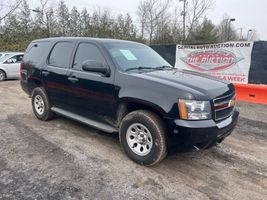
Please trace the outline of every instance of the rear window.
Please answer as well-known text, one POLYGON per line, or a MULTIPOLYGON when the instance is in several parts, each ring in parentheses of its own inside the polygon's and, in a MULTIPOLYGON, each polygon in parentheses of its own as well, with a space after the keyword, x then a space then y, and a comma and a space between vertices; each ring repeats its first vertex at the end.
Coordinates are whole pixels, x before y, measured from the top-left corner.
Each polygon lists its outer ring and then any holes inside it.
POLYGON ((37 64, 41 62, 44 56, 48 54, 48 51, 50 42, 48 41, 43 41, 41 42, 35 42, 30 44, 25 53, 24 58, 24 62, 29 62, 33 64, 37 64))
POLYGON ((68 68, 70 59, 73 49, 74 45, 73 42, 60 42, 56 43, 51 52, 48 60, 48 64, 54 66, 62 68, 68 68))

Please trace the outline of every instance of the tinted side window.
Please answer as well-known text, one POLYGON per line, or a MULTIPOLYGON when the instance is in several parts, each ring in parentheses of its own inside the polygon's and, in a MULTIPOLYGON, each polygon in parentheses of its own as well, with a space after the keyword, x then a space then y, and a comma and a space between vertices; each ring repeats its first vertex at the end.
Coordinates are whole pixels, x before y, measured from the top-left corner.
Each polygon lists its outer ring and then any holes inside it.
POLYGON ((33 64, 37 64, 41 62, 43 57, 46 55, 47 56, 49 45, 50 44, 47 40, 47 42, 35 42, 31 44, 30 44, 25 53, 23 60, 26 62, 31 62, 33 64))
POLYGON ((106 64, 106 62, 102 54, 98 48, 98 47, 92 44, 88 43, 80 43, 76 52, 75 59, 74 58, 73 68, 77 70, 82 70, 82 63, 87 60, 92 60, 100 62, 104 64, 106 64))
POLYGON ((62 68, 66 68, 68 67, 70 58, 72 53, 73 47, 73 43, 71 42, 58 42, 53 48, 48 60, 48 64, 54 66, 62 68))

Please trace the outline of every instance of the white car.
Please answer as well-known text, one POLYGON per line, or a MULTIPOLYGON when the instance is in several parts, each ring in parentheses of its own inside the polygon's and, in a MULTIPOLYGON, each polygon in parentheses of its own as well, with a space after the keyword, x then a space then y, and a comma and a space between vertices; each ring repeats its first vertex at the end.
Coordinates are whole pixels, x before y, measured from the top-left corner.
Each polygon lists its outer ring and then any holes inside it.
POLYGON ((23 58, 24 54, 25 53, 20 52, 16 53, 12 52, 7 52, 9 53, 0 53, 1 54, 5 54, 0 59, 0 81, 4 81, 6 79, 19 79, 20 77, 20 64, 23 58))

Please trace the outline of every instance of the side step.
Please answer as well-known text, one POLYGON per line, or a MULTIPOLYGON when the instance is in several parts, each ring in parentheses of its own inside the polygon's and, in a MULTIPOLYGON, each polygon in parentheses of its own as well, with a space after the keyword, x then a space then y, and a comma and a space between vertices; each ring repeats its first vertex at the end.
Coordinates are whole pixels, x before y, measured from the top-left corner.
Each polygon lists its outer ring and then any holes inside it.
POLYGON ((56 113, 62 115, 66 117, 82 123, 84 124, 100 130, 106 132, 111 133, 118 132, 118 129, 115 128, 107 124, 100 122, 95 121, 84 117, 62 109, 56 107, 52 107, 51 110, 56 113))

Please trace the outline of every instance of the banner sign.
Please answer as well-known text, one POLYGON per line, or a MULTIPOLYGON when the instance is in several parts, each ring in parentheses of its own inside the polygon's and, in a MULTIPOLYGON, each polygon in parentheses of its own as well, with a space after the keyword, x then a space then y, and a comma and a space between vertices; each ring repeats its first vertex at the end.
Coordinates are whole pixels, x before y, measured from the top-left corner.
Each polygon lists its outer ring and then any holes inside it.
POLYGON ((203 45, 177 45, 176 56, 176 62, 175 67, 181 69, 194 71, 203 73, 207 73, 220 79, 230 81, 234 83, 238 83, 247 84, 251 62, 251 55, 253 46, 253 42, 229 42, 225 43, 203 45))

